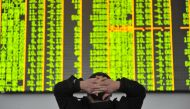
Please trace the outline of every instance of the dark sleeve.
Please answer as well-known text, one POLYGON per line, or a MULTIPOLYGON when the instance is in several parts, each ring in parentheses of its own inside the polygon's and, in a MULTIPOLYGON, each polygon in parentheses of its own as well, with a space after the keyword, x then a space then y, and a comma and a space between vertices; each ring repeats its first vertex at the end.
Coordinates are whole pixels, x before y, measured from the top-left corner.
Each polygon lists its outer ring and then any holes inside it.
POLYGON ((73 98, 73 93, 81 91, 80 90, 80 81, 83 79, 78 79, 73 76, 72 76, 66 80, 63 81, 58 83, 54 86, 54 95, 58 104, 58 105, 60 109, 64 109, 67 105, 69 101, 70 99, 70 101, 76 98, 74 96, 73 98))
POLYGON ((129 108, 130 109, 141 109, 143 102, 144 99, 146 95, 146 91, 143 85, 142 85, 135 81, 127 79, 128 78, 121 78, 123 79, 119 79, 116 81, 120 81, 120 86, 118 90, 118 92, 122 92, 126 94, 126 97, 122 97, 119 102, 121 103, 118 103, 124 106, 129 108))

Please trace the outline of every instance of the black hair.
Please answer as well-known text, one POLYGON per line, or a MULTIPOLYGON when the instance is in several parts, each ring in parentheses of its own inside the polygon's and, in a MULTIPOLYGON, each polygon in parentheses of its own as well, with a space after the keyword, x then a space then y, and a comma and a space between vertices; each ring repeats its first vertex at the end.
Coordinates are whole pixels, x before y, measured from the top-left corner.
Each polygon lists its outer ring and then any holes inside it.
POLYGON ((97 76, 108 77, 106 78, 111 79, 106 73, 100 72, 98 72, 93 74, 88 78, 95 78, 97 76))

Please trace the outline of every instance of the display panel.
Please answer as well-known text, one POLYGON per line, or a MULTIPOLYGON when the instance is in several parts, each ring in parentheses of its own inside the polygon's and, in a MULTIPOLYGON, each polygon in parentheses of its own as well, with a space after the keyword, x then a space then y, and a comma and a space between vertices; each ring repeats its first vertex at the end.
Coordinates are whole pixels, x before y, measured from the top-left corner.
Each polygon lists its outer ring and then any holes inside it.
POLYGON ((138 81, 145 86, 148 91, 155 92, 159 91, 164 92, 169 92, 173 91, 177 92, 181 91, 190 92, 190 4, 190 0, 0 0, 0 92, 52 92, 54 85, 58 82, 66 79, 73 74, 78 78, 88 78, 92 73, 99 72, 105 72, 114 80, 124 77, 138 81))

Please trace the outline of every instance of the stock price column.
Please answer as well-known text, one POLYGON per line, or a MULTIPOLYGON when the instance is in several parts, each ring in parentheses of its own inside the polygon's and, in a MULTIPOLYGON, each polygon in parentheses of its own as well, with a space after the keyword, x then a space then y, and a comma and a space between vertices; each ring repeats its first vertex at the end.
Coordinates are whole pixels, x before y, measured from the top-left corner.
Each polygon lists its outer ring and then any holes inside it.
POLYGON ((63 49, 63 24, 64 24, 63 20, 64 16, 63 9, 63 0, 55 0, 57 1, 51 0, 47 0, 46 5, 46 33, 45 52, 45 72, 44 76, 45 80, 44 81, 44 85, 45 91, 53 91, 53 88, 56 83, 62 81, 63 79, 63 52, 64 54, 63 49))
POLYGON ((108 9, 109 7, 108 18, 109 18, 107 22, 109 22, 108 26, 108 30, 109 36, 108 35, 109 40, 108 52, 110 66, 109 68, 110 73, 110 77, 115 80, 118 78, 124 77, 135 80, 136 79, 135 68, 135 60, 134 56, 135 52, 134 35, 134 19, 133 15, 134 13, 134 9, 133 4, 135 3, 131 0, 122 0, 118 1, 114 0, 110 0, 106 3, 110 2, 109 3, 108 9))
POLYGON ((152 7, 153 9, 153 4, 152 0, 136 0, 134 5, 135 15, 135 34, 136 56, 136 73, 137 81, 139 82, 147 88, 147 90, 151 91, 155 90, 155 80, 154 60, 154 43, 153 38, 154 40, 153 31, 153 12, 152 7))
POLYGON ((24 0, 17 1, 15 0, 10 1, 4 0, 0 0, 0 92, 21 92, 25 90, 25 42, 26 38, 25 29, 26 24, 25 20, 26 16, 26 9, 25 5, 26 5, 24 0))
POLYGON ((98 72, 103 72, 108 73, 108 44, 107 46, 108 41, 107 36, 108 38, 108 32, 107 34, 108 28, 108 23, 107 14, 108 14, 107 10, 108 8, 106 4, 107 4, 107 1, 105 0, 93 0, 92 3, 92 14, 90 15, 90 19, 89 19, 92 23, 92 31, 90 33, 90 43, 91 47, 90 52, 90 68, 91 68, 93 73, 98 72))
POLYGON ((173 91, 175 87, 174 86, 174 74, 173 51, 173 46, 172 21, 172 15, 171 4, 171 0, 167 0, 161 1, 162 0, 157 0, 153 2, 153 18, 154 22, 153 24, 154 34, 153 32, 154 40, 154 51, 155 71, 156 89, 158 91, 173 91))
POLYGON ((71 15, 71 20, 74 22, 76 22, 76 24, 74 28, 74 55, 76 58, 76 60, 74 62, 74 67, 76 70, 75 76, 78 78, 82 77, 82 27, 83 29, 82 24, 82 0, 71 0, 71 1, 74 6, 74 10, 76 10, 76 13, 71 15))
MULTIPOLYGON (((183 79, 185 79, 184 85, 185 84, 186 87, 184 88, 190 89, 190 0, 184 0, 185 3, 184 4, 185 9, 184 9, 182 14, 181 15, 183 20, 181 21, 183 21, 181 26, 180 28, 183 33, 181 34, 185 33, 184 36, 184 37, 183 41, 185 46, 184 50, 183 54, 184 52, 185 58, 184 65, 185 69, 184 67, 185 70, 184 75, 187 76, 183 79)), ((180 87, 183 87, 182 84, 180 87)), ((181 81, 183 81, 182 79, 181 81)), ((180 89, 182 88, 178 88, 180 89)))
POLYGON ((27 37, 27 46, 26 44, 27 49, 26 54, 27 52, 26 65, 27 65, 26 70, 27 74, 26 75, 27 82, 26 83, 26 91, 33 92, 33 91, 37 91, 39 92, 44 91, 44 73, 45 55, 45 21, 46 11, 45 13, 46 7, 45 9, 46 4, 46 0, 38 0, 34 1, 29 1, 28 4, 28 25, 27 30, 28 28, 27 37))

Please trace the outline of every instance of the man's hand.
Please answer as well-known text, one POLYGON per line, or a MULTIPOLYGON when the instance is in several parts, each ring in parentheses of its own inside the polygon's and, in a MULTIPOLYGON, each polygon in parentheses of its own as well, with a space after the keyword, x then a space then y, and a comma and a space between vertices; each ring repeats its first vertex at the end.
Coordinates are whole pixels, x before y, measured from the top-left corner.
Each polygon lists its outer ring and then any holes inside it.
POLYGON ((96 76, 96 78, 91 78, 84 81, 80 81, 80 85, 81 89, 90 94, 93 94, 98 95, 98 93, 103 91, 104 92, 106 93, 104 94, 102 99, 104 100, 107 97, 111 95, 114 91, 118 90, 120 86, 120 82, 118 81, 114 81, 105 77, 100 76, 96 76))
POLYGON ((102 90, 104 90, 106 92, 111 93, 119 89, 120 85, 120 82, 118 81, 114 81, 110 79, 107 79, 103 81, 99 84, 102 88, 102 90))
POLYGON ((100 84, 98 84, 100 81, 100 79, 96 78, 89 78, 89 79, 82 81, 80 81, 80 88, 86 92, 90 94, 92 94, 92 92, 94 92, 96 90, 100 90, 101 88, 100 84))
POLYGON ((120 86, 120 82, 118 81, 114 81, 110 79, 106 79, 99 84, 101 87, 101 91, 102 89, 105 93, 102 99, 104 100, 105 98, 111 95, 114 91, 118 90, 120 86))

